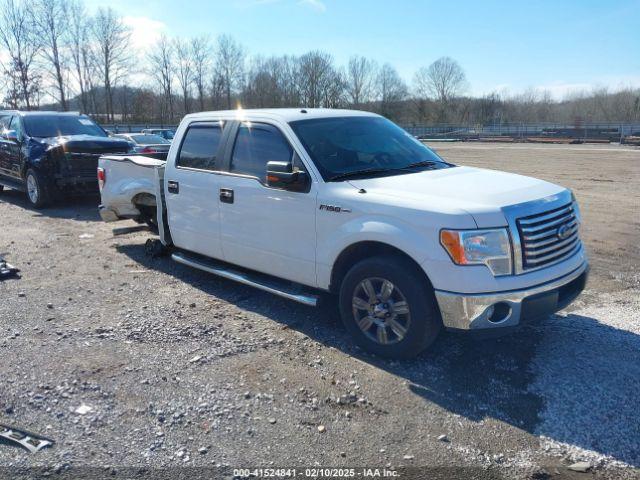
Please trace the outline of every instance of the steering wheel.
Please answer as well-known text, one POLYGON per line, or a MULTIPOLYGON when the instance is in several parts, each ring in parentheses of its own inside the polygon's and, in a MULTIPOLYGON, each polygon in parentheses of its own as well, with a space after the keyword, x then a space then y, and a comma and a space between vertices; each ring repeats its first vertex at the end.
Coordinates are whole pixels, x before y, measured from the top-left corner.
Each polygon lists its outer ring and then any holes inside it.
POLYGON ((383 166, 388 166, 393 165, 394 161, 392 156, 388 153, 384 152, 380 152, 376 154, 375 154, 373 158, 379 164, 383 166))

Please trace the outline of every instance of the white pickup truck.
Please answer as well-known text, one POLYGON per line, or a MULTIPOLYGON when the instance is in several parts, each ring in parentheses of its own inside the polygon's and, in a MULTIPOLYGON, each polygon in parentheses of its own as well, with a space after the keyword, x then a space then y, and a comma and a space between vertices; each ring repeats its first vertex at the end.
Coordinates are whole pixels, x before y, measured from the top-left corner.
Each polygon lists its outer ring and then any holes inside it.
POLYGON ((98 163, 102 199, 101 214, 105 221, 141 217, 157 224, 162 244, 171 251, 173 260, 313 306, 323 292, 337 295, 342 319, 358 345, 377 354, 394 358, 414 356, 432 343, 442 328, 469 331, 505 330, 548 315, 570 304, 584 288, 588 271, 587 257, 579 236, 580 212, 572 192, 558 185, 518 175, 450 164, 396 125, 377 115, 359 111, 318 109, 279 109, 208 112, 189 115, 181 121, 166 162, 137 157, 103 156, 98 163))

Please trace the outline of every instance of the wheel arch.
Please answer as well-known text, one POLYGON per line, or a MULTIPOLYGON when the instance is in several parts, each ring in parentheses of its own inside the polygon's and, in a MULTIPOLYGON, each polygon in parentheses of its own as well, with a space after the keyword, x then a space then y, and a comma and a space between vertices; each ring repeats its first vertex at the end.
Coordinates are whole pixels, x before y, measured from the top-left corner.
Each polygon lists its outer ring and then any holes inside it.
POLYGON ((157 202, 156 195, 152 193, 143 191, 137 193, 132 197, 131 201, 134 206, 140 206, 157 207, 157 202))
POLYGON ((351 267, 364 259, 378 256, 391 255, 400 257, 411 263, 414 268, 418 271, 425 280, 429 288, 433 288, 430 280, 427 274, 417 261, 411 256, 399 248, 384 242, 367 240, 354 243, 343 249, 337 257, 333 265, 331 272, 329 290, 332 293, 338 293, 342 280, 351 267))

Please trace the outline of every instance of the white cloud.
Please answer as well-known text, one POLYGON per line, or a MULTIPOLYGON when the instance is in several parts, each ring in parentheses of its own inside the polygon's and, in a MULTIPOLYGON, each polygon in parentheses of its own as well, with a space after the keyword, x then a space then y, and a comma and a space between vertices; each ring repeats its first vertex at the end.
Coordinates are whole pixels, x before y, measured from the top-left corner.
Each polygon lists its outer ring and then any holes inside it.
POLYGON ((326 11, 326 5, 320 0, 300 0, 297 5, 302 5, 310 8, 318 12, 322 13, 326 11))
POLYGON ((132 29, 131 46, 135 49, 143 50, 153 45, 167 28, 166 24, 160 21, 144 16, 125 16, 122 21, 132 29))

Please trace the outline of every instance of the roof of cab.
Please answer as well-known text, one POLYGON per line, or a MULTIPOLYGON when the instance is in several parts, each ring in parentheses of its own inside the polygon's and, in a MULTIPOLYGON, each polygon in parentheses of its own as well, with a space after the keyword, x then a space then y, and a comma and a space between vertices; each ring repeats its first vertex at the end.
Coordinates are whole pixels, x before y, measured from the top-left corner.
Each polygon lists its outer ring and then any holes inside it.
POLYGON ((244 109, 202 112, 187 115, 185 119, 200 120, 210 119, 214 117, 226 119, 236 119, 240 120, 254 118, 269 118, 286 122, 316 118, 323 118, 353 116, 379 116, 373 113, 359 110, 337 109, 313 108, 274 108, 272 109, 244 109))

